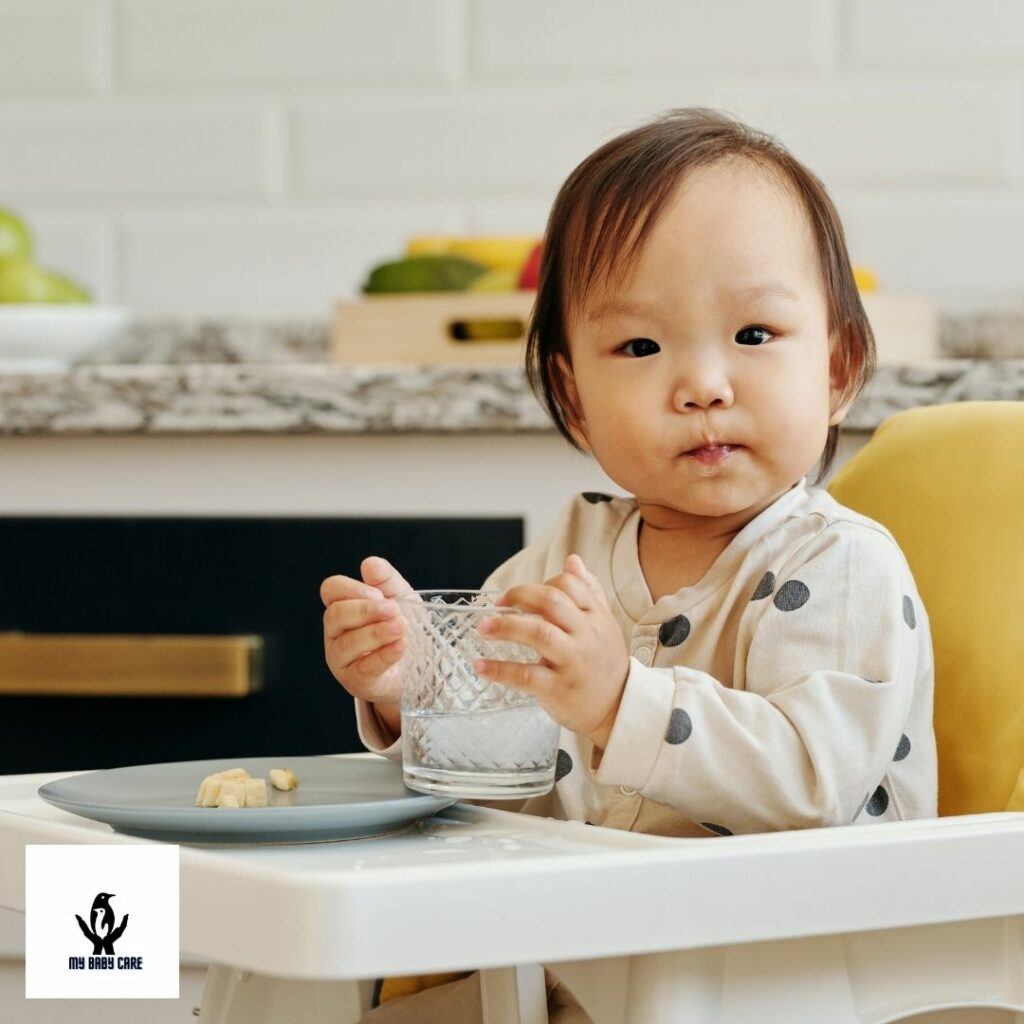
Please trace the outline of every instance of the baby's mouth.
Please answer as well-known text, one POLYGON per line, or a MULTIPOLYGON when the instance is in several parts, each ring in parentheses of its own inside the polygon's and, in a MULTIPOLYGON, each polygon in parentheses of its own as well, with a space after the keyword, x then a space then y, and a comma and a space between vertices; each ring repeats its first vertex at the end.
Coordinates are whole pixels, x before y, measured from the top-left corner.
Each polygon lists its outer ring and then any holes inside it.
POLYGON ((707 446, 693 449, 683 453, 685 457, 693 458, 705 464, 713 464, 719 462, 728 457, 736 450, 744 446, 729 444, 718 444, 720 445, 707 446))

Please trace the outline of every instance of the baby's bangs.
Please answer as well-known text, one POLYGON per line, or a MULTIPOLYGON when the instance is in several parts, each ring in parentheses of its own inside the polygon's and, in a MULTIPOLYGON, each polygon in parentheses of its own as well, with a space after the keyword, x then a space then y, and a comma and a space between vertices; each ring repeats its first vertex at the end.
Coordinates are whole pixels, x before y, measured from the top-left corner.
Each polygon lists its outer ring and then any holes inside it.
POLYGON ((619 287, 635 267, 644 241, 656 224, 657 219, 678 182, 679 174, 674 172, 655 178, 627 175, 620 180, 605 185, 580 198, 571 209, 564 237, 561 267, 566 322, 570 321, 584 310, 595 288, 613 289, 619 287))

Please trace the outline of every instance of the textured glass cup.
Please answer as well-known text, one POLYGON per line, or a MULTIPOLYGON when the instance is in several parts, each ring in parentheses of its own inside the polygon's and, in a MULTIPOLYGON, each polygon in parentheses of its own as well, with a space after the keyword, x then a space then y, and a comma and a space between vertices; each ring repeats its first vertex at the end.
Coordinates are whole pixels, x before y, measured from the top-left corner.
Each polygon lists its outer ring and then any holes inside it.
POLYGON ((553 787, 559 728, 532 696, 479 676, 472 665, 477 658, 534 662, 540 657, 533 648, 481 635, 476 629, 483 620, 496 616, 532 614, 514 607, 493 605, 503 591, 459 590, 420 590, 396 599, 407 624, 407 654, 402 664, 404 686, 401 705, 404 784, 420 792, 472 799, 518 798, 546 793, 553 787))

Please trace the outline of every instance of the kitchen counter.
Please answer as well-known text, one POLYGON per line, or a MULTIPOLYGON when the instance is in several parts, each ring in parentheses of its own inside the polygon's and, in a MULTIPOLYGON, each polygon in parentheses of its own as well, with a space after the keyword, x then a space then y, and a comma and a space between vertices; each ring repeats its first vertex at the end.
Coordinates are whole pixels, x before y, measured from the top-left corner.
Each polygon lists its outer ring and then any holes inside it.
MULTIPOLYGON (((328 325, 320 320, 245 321, 150 318, 135 321, 123 340, 92 352, 65 369, 35 372, 0 367, 0 435, 275 434, 554 433, 554 427, 531 393, 523 370, 517 366, 344 366, 327 361, 328 325)), ((946 317, 942 322, 941 359, 909 365, 881 366, 843 423, 844 432, 869 433, 894 412, 921 405, 968 400, 1024 400, 1024 351, 1020 347, 1023 313, 946 317)))

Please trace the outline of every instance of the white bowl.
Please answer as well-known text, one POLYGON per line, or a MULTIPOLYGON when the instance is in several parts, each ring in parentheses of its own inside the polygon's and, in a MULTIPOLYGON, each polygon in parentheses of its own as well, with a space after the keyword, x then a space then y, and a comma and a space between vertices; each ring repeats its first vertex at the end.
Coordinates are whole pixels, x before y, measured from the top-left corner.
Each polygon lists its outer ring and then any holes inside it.
POLYGON ((74 358, 117 337, 124 329, 129 319, 129 311, 123 307, 88 304, 0 304, 0 363, 23 362, 42 364, 66 365, 74 358))

